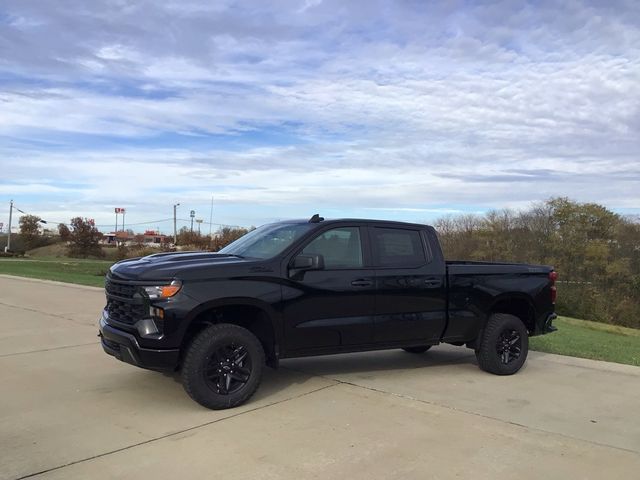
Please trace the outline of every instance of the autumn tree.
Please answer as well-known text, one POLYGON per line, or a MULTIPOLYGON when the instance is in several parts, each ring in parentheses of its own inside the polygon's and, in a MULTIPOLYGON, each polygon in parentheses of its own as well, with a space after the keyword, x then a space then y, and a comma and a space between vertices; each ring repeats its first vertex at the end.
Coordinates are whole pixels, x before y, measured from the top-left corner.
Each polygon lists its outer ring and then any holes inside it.
POLYGON ((19 221, 20 233, 23 240, 25 248, 28 250, 35 248, 40 237, 39 226, 41 218, 37 216, 28 214, 20 217, 19 221))
POLYGON ((178 244, 184 247, 188 247, 196 249, 207 249, 209 242, 208 237, 203 236, 196 231, 192 231, 187 227, 182 227, 178 233, 177 237, 178 244))
POLYGON ((243 236, 251 230, 239 227, 238 228, 226 227, 222 227, 212 239, 212 251, 218 251, 234 241, 238 239, 243 236))
POLYGON ((90 256, 103 257, 104 253, 100 246, 99 241, 102 237, 102 235, 95 226, 93 220, 85 219, 81 217, 76 217, 71 220, 71 227, 69 251, 69 255, 73 257, 78 257, 85 258, 90 256))
POLYGON ((58 233, 62 241, 69 241, 71 237, 71 232, 69 228, 66 224, 62 223, 61 222, 58 226, 58 233))
POLYGON ((509 261, 552 265, 559 272, 557 312, 567 315, 640 328, 640 225, 615 213, 600 205, 592 203, 580 203, 561 196, 533 206, 526 210, 517 212, 508 210, 492 211, 482 216, 464 215, 443 217, 435 223, 446 258, 494 261, 509 261))

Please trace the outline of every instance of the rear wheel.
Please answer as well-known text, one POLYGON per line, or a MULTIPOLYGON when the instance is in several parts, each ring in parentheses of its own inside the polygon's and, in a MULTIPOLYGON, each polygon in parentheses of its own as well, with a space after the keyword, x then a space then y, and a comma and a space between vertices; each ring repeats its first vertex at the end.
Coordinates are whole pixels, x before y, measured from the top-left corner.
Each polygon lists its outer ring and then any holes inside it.
POLYGON ((248 400, 256 391, 261 380, 265 357, 261 343, 251 332, 240 326, 229 324, 218 324, 207 328, 197 335, 188 348, 182 367, 182 382, 186 391, 195 401, 208 408, 215 409, 224 409, 237 406, 248 400))
POLYGON ((481 337, 476 355, 480 368, 488 372, 499 375, 511 375, 520 370, 526 360, 528 352, 528 332, 522 321, 516 316, 501 313, 497 313, 490 316, 481 337))
POLYGON ((411 353, 420 354, 425 352, 431 348, 431 346, 430 346, 424 345, 426 346, 421 346, 407 347, 403 348, 403 350, 409 353, 411 353))

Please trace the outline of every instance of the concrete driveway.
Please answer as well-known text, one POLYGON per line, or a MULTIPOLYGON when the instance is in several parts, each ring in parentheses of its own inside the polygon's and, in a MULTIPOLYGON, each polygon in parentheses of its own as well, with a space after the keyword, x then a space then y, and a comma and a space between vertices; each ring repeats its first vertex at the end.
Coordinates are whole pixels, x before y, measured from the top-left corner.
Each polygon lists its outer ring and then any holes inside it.
POLYGON ((568 479, 637 478, 640 467, 640 368, 532 352, 526 367, 514 377, 497 377, 480 371, 469 349, 440 346, 421 356, 392 351, 282 361, 279 371, 269 370, 256 396, 246 406, 226 411, 208 411, 189 399, 175 378, 126 365, 102 353, 96 334, 96 319, 104 301, 100 289, 5 277, 0 277, 0 478, 108 479, 113 478, 199 478, 270 479, 333 478, 378 479, 473 478, 568 479))

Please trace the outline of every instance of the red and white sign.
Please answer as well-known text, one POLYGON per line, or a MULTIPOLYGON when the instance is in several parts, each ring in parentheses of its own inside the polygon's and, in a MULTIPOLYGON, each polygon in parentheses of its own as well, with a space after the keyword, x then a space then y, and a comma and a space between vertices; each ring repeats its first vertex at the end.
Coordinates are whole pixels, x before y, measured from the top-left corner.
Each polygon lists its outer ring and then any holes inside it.
POLYGON ((125 208, 120 208, 116 207, 115 209, 115 213, 117 214, 121 213, 124 214, 125 212, 125 208))

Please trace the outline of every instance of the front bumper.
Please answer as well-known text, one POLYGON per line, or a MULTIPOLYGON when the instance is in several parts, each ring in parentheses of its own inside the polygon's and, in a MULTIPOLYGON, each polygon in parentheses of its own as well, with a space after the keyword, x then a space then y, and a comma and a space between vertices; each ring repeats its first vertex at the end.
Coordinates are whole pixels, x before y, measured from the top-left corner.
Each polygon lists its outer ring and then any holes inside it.
POLYGON ((103 316, 99 322, 99 336, 101 340, 102 347, 105 352, 124 362, 143 368, 155 370, 173 370, 179 365, 179 349, 156 349, 142 348, 134 335, 115 328, 108 324, 103 316))

